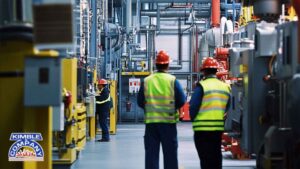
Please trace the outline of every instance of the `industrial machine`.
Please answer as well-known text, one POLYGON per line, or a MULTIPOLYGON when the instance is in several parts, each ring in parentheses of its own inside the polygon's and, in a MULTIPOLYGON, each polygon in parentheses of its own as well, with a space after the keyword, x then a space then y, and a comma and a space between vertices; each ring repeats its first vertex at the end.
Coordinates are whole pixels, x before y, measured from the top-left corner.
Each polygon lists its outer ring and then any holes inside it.
POLYGON ((225 128, 229 131, 224 138, 231 137, 232 143, 228 149, 234 151, 235 155, 244 155, 244 157, 256 156, 257 162, 257 168, 298 168, 299 152, 297 148, 299 145, 299 133, 297 125, 294 120, 299 118, 296 112, 298 107, 295 103, 300 100, 296 95, 291 93, 297 92, 295 87, 298 83, 297 77, 299 64, 298 65, 297 36, 297 23, 288 20, 285 13, 279 18, 281 8, 279 6, 284 5, 277 1, 256 1, 254 4, 254 14, 259 21, 255 22, 250 22, 239 28, 237 32, 233 33, 233 38, 229 46, 229 79, 231 84, 232 90, 231 108, 227 116, 225 128), (270 6, 266 9, 267 4, 270 6))
MULTIPOLYGON (((45 155, 42 162, 8 162, 6 158, 1 158, 0 167, 5 169, 22 168, 34 169, 69 168, 75 163, 88 140, 95 140, 97 132, 97 119, 95 111, 95 96, 97 92, 96 81, 102 78, 108 79, 113 106, 109 114, 110 134, 117 134, 117 122, 144 122, 144 111, 137 106, 137 94, 145 77, 156 71, 154 60, 158 50, 165 49, 173 59, 168 72, 176 76, 186 92, 188 100, 196 83, 202 78, 199 69, 204 57, 215 57, 220 65, 217 76, 231 86, 231 107, 227 114, 225 124, 226 131, 223 136, 224 150, 232 152, 235 158, 257 158, 257 168, 300 168, 300 157, 299 104, 300 100, 299 91, 300 79, 299 70, 299 22, 295 12, 300 11, 300 2, 296 0, 292 1, 266 0, 156 0, 58 0, 0 0, 0 100, 2 107, 0 122, 0 138, 3 138, 1 146, 1 157, 6 157, 11 145, 10 134, 17 132, 39 132, 44 139, 40 143, 45 155)), ((180 111, 182 120, 189 121, 189 105, 187 102, 180 111)))

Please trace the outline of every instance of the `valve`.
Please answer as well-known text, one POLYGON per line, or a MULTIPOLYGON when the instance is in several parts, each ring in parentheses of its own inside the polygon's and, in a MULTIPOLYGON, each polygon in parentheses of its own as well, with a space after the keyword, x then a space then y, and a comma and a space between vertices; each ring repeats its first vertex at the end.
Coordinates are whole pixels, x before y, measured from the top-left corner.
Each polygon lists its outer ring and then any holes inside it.
POLYGON ((126 98, 126 112, 130 112, 131 111, 131 107, 132 103, 130 102, 129 98, 126 98))
POLYGON ((63 92, 63 100, 65 108, 67 109, 70 105, 72 101, 72 95, 70 91, 67 91, 64 87, 63 92))

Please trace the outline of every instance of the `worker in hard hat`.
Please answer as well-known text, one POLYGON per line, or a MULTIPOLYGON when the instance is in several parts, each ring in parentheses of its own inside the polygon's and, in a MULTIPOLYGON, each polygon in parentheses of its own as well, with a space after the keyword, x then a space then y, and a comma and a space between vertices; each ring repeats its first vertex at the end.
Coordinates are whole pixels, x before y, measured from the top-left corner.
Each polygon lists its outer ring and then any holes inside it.
POLYGON ((229 86, 225 83, 217 79, 216 75, 218 67, 218 62, 214 59, 209 57, 204 60, 201 68, 201 72, 203 73, 204 77, 198 84, 194 90, 194 92, 190 101, 190 116, 191 116, 194 133, 194 138, 195 146, 197 150, 200 161, 201 169, 221 169, 222 167, 221 141, 222 133, 224 130, 224 116, 225 112, 229 109, 230 97, 230 90, 229 86))
POLYGON ((176 122, 180 119, 177 110, 184 105, 186 97, 182 88, 176 77, 167 73, 170 61, 170 56, 164 51, 159 51, 156 58, 156 64, 157 72, 145 78, 142 84, 139 92, 137 101, 139 106, 144 109, 145 117, 145 124, 146 124, 144 140, 145 148, 145 169, 159 169, 159 158, 160 144, 162 145, 164 160, 164 169, 178 169, 178 163, 177 152, 178 146, 176 122))
POLYGON ((98 88, 99 92, 97 96, 96 97, 96 115, 97 113, 99 118, 99 122, 102 132, 102 137, 100 140, 96 140, 102 142, 107 142, 110 140, 109 133, 108 119, 111 105, 111 101, 110 94, 107 84, 107 80, 103 79, 99 79, 101 80, 98 80, 98 88))

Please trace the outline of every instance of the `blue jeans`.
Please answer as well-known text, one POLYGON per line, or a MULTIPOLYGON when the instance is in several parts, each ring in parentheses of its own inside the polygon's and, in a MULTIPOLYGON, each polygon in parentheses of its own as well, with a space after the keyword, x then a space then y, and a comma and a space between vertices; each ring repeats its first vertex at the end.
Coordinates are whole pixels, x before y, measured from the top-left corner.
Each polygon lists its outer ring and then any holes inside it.
POLYGON ((164 169, 178 169, 178 163, 177 152, 178 148, 177 131, 176 124, 151 123, 153 124, 146 124, 145 137, 144 135, 145 155, 145 168, 148 169, 159 169, 159 158, 160 144, 162 144, 162 147, 164 159, 164 169))
POLYGON ((109 140, 109 129, 108 118, 109 112, 101 112, 97 113, 99 114, 99 122, 102 132, 102 139, 105 140, 109 140))

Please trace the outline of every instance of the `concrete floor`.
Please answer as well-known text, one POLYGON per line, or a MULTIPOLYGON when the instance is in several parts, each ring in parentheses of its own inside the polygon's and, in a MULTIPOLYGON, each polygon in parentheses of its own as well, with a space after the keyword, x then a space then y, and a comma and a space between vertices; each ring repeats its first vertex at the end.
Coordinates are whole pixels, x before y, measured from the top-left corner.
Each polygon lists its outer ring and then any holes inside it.
MULTIPOLYGON (((79 158, 73 166, 73 169, 144 169, 144 146, 143 142, 144 128, 144 124, 133 124, 131 125, 127 124, 123 124, 118 126, 117 135, 111 135, 111 142, 104 142, 106 143, 91 141, 87 142, 85 149, 81 152, 79 158)), ((196 150, 194 146, 192 128, 191 123, 179 123, 178 126, 179 151, 178 156, 180 169, 199 169, 200 165, 198 157, 196 150)), ((230 154, 224 152, 223 157, 223 169, 253 169, 255 165, 255 160, 236 160, 230 159, 230 154)), ((160 168, 163 169, 162 152, 160 158, 160 168)))

